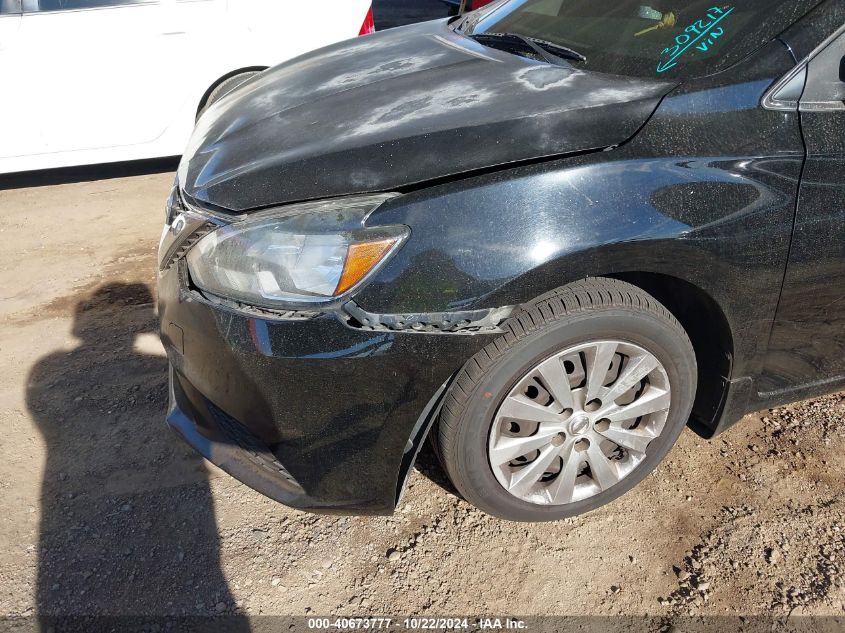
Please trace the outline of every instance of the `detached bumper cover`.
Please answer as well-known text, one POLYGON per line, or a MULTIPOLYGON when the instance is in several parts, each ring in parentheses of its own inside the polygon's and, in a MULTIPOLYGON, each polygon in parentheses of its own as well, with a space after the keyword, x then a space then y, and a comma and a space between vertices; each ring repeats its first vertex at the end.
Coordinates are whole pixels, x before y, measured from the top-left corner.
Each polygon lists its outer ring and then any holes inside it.
POLYGON ((176 265, 160 274, 159 291, 162 337, 171 365, 171 406, 167 422, 202 455, 249 486, 286 505, 316 511, 361 514, 388 514, 395 508, 406 472, 419 445, 421 417, 438 390, 472 355, 498 333, 468 334, 371 331, 350 327, 336 314, 289 320, 257 318, 209 302, 186 288, 179 278, 185 273, 176 265))
POLYGON ((235 420, 216 407, 188 384, 170 368, 170 403, 167 422, 185 441, 207 459, 234 477, 270 498, 293 507, 313 505, 315 501, 307 499, 304 490, 270 452, 247 430, 235 420), (205 422, 203 431, 198 423, 198 419, 205 422))

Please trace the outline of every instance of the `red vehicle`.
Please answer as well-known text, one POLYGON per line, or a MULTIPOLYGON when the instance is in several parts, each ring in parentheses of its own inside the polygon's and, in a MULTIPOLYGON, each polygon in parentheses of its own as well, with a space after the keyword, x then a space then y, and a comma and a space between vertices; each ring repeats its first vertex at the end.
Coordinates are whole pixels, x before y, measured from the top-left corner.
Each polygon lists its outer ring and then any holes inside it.
MULTIPOLYGON (((467 0, 467 10, 473 10, 491 3, 494 0, 467 0)), ((441 0, 449 5, 450 13, 451 14, 456 16, 460 8, 461 0, 441 0)))

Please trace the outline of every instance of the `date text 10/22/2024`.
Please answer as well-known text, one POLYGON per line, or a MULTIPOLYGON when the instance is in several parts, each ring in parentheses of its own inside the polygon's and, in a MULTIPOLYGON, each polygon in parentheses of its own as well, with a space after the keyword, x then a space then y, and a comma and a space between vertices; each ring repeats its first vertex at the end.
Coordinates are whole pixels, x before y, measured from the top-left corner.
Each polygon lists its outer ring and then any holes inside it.
POLYGON ((523 620, 517 618, 507 617, 502 618, 496 617, 472 618, 413 617, 403 618, 381 617, 314 617, 307 620, 308 629, 320 631, 359 630, 378 630, 388 633, 395 631, 432 631, 436 630, 453 631, 460 630, 473 631, 506 630, 521 631, 527 629, 527 623, 523 620))

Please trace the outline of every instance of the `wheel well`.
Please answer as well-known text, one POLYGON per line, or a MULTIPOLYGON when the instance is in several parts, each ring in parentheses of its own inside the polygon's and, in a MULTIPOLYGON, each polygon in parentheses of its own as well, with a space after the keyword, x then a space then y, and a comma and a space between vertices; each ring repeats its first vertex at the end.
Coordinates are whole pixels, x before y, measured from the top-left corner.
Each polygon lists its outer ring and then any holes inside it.
MULTIPOLYGON (((695 352, 698 368, 698 380, 696 396, 691 415, 691 426, 694 431, 707 438, 712 436, 721 415, 727 391, 728 382, 731 378, 734 352, 733 335, 728 321, 719 305, 705 292, 696 286, 678 278, 655 273, 627 272, 601 275, 632 284, 653 296, 676 317, 689 336, 695 352)), ((420 419, 426 418, 421 433, 413 432, 410 439, 416 450, 409 454, 412 459, 404 459, 400 468, 396 498, 398 503, 419 450, 430 430, 436 423, 440 402, 454 375, 438 391, 427 406, 420 419)), ((546 294, 541 296, 525 304, 536 302, 546 294)))
POLYGON ((696 354, 698 366, 698 381, 696 397, 692 412, 693 428, 701 434, 706 435, 715 428, 722 411, 727 385, 731 377, 734 352, 733 338, 730 326, 721 308, 709 295, 699 288, 683 280, 663 274, 631 272, 607 275, 630 283, 649 293, 664 305, 679 321, 689 336, 696 354))
POLYGON ((197 108, 197 116, 202 111, 206 104, 208 99, 213 91, 221 84, 225 81, 233 77, 243 73, 256 71, 261 72, 269 68, 265 66, 253 66, 251 67, 246 67, 231 71, 217 79, 206 91, 201 98, 197 108))

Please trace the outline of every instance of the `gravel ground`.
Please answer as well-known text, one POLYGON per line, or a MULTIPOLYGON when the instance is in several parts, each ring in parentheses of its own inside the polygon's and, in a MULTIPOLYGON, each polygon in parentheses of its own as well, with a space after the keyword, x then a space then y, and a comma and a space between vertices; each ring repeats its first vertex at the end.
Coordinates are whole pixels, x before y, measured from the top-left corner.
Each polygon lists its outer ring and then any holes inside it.
POLYGON ((843 616, 845 609, 845 506, 841 475, 845 466, 845 398, 842 394, 750 415, 722 437, 708 443, 687 431, 659 470, 625 498, 588 515, 554 524, 522 525, 491 519, 454 496, 429 452, 423 454, 400 510, 392 517, 339 517, 304 514, 273 503, 199 459, 165 429, 165 361, 155 335, 154 255, 172 172, 16 189, 39 179, 6 183, 0 194, 0 429, 0 509, 0 615, 193 614, 455 614, 716 616, 799 615, 843 616))

